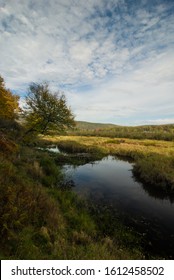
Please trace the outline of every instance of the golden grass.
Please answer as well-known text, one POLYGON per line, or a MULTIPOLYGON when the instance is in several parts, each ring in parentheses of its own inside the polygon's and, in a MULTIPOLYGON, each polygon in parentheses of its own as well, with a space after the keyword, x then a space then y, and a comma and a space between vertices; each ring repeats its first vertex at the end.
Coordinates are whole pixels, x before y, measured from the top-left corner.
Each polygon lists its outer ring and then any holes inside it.
POLYGON ((61 141, 74 141, 80 144, 86 145, 87 147, 92 146, 97 146, 102 149, 104 153, 120 153, 122 152, 123 154, 133 152, 137 152, 135 153, 146 155, 154 153, 156 154, 168 156, 174 156, 174 142, 165 141, 157 140, 142 140, 118 138, 101 137, 79 136, 45 136, 41 138, 48 141, 49 141, 53 143, 58 143, 61 141))

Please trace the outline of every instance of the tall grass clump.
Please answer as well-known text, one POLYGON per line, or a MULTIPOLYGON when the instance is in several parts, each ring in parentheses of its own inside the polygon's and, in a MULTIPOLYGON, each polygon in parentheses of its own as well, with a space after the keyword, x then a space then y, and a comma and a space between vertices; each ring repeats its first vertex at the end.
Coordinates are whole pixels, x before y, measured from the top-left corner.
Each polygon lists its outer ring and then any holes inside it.
POLYGON ((158 154, 154 154, 140 158, 137 159, 133 170, 135 175, 137 175, 141 180, 154 186, 164 191, 174 191, 174 161, 173 157, 168 156, 164 156, 162 157, 158 154))
POLYGON ((53 159, 47 155, 46 155, 42 157, 40 161, 40 165, 43 171, 44 175, 42 179, 42 182, 45 186, 54 188, 52 187, 58 186, 63 178, 63 177, 62 173, 60 169, 53 159))
POLYGON ((97 146, 98 145, 93 145, 91 146, 86 143, 82 144, 83 143, 79 143, 76 141, 70 140, 66 141, 68 140, 64 141, 60 141, 57 143, 60 150, 70 153, 90 153, 94 154, 101 153, 102 151, 101 147, 97 146))

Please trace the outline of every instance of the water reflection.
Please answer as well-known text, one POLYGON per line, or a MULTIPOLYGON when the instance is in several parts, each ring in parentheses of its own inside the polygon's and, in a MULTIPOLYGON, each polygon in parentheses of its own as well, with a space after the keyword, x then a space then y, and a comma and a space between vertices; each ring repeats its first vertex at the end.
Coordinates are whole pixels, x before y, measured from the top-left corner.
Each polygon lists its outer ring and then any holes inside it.
POLYGON ((172 235, 174 235, 174 198, 165 193, 160 193, 158 190, 151 186, 144 185, 137 181, 132 174, 133 164, 127 161, 125 161, 109 156, 93 163, 94 164, 89 163, 81 166, 75 167, 68 165, 64 166, 66 176, 74 182, 73 190, 79 194, 79 195, 89 199, 96 204, 105 205, 123 214, 127 223, 136 227, 140 232, 148 235, 152 242, 156 242, 156 244, 164 244, 164 238, 167 238, 171 245, 174 247, 174 243, 172 235))
POLYGON ((42 148, 44 147, 38 147, 36 148, 40 150, 47 151, 56 153, 60 153, 61 152, 59 148, 57 147, 59 146, 54 145, 52 145, 50 146, 42 148))
POLYGON ((130 163, 129 159, 125 160, 124 161, 112 156, 109 156, 102 159, 103 160, 96 161, 79 166, 73 165, 65 165, 64 168, 66 175, 70 177, 74 180, 76 187, 76 191, 82 193, 85 188, 89 188, 88 189, 90 193, 93 191, 98 189, 101 192, 107 192, 107 199, 110 192, 118 194, 122 196, 128 196, 134 200, 144 196, 144 198, 149 196, 158 200, 169 200, 173 205, 174 199, 174 195, 169 194, 166 192, 159 191, 158 189, 153 186, 141 183, 132 173, 133 167, 133 163, 130 163))
MULTIPOLYGON (((148 195, 157 199, 170 201, 171 205, 172 204, 174 203, 174 195, 172 192, 172 194, 164 190, 163 192, 163 190, 159 190, 158 188, 153 186, 149 184, 143 184, 142 186, 145 191, 146 191, 148 195)), ((134 179, 138 182, 137 178, 134 179)))
POLYGON ((58 147, 59 146, 54 145, 56 146, 50 146, 47 148, 45 149, 48 151, 56 153, 60 153, 60 151, 58 147))

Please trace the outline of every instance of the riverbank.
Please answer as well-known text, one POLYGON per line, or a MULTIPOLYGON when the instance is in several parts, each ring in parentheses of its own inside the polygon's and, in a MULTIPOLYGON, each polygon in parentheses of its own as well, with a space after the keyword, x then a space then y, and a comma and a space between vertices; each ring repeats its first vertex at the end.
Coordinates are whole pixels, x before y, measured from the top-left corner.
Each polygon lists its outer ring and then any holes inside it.
POLYGON ((148 258, 161 259, 160 255, 146 254, 141 244, 144 237, 139 235, 130 228, 123 225, 119 217, 114 213, 114 223, 108 228, 108 222, 113 216, 108 209, 93 208, 71 191, 71 187, 65 184, 61 166, 67 163, 77 165, 93 161, 101 158, 109 153, 114 155, 127 156, 133 160, 138 160, 151 157, 151 155, 169 158, 169 164, 173 154, 173 142, 151 141, 147 140, 139 141, 132 140, 89 137, 62 137, 43 137, 39 139, 34 139, 32 145, 26 146, 6 137, 6 141, 2 143, 0 151, 0 193, 1 199, 0 214, 1 232, 0 253, 2 259, 143 259, 148 258), (62 151, 70 151, 72 155, 64 153, 56 154, 38 148, 39 146, 43 148, 53 144, 58 145, 62 151))
POLYGON ((0 222, 1 226, 0 239, 0 254, 2 259, 145 259, 143 252, 137 243, 135 247, 135 237, 133 233, 125 227, 119 226, 119 220, 117 224, 118 231, 115 239, 112 239, 108 234, 104 234, 100 229, 86 202, 80 199, 68 188, 63 184, 64 180, 61 169, 57 164, 54 157, 45 151, 30 147, 25 146, 10 140, 7 144, 5 141, 0 150, 0 197, 1 201, 0 210, 0 222))
POLYGON ((135 162, 133 172, 138 178, 140 180, 155 187, 164 192, 169 193, 174 193, 174 142, 153 140, 141 140, 127 139, 100 137, 70 136, 56 136, 54 137, 48 136, 41 139, 45 141, 46 146, 49 143, 56 144, 61 150, 73 153, 84 153, 100 155, 107 155, 109 154, 119 156, 127 157, 135 162))

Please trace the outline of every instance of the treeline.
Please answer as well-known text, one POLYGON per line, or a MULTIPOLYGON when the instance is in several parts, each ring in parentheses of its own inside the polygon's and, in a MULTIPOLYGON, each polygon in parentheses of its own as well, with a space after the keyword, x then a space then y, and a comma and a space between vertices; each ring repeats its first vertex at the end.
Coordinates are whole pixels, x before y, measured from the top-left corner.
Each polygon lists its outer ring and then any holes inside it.
POLYGON ((69 135, 88 136, 104 137, 119 138, 141 139, 149 139, 158 140, 173 141, 174 139, 174 124, 164 125, 149 125, 132 127, 124 126, 107 127, 107 125, 104 126, 104 128, 97 126, 97 124, 95 128, 90 128, 87 122, 86 127, 84 121, 82 126, 80 122, 77 122, 76 128, 67 132, 69 135))

